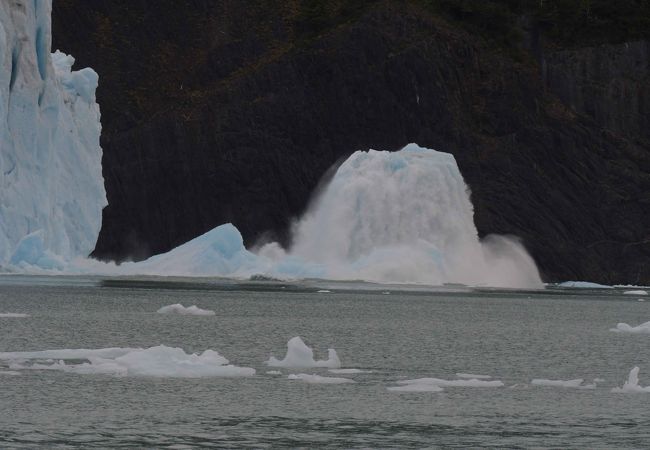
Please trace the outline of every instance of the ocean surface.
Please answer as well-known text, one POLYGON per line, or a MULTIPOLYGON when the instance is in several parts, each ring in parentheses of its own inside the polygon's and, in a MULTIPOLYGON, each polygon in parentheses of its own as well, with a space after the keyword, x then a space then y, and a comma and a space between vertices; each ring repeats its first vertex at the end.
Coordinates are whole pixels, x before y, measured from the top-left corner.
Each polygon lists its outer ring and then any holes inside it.
POLYGON ((622 386, 634 365, 640 368, 640 385, 650 385, 650 335, 610 332, 620 321, 634 326, 650 320, 650 299, 623 293, 625 289, 563 289, 550 287, 542 291, 506 291, 471 289, 460 286, 437 288, 314 281, 288 283, 266 280, 243 282, 213 279, 114 279, 59 277, 0 276, 0 314, 27 314, 23 317, 0 317, 0 353, 69 349, 178 347, 189 353, 213 349, 237 366, 254 368, 257 374, 247 377, 184 377, 101 374, 59 369, 63 366, 97 364, 82 357, 68 361, 0 358, 0 448, 94 448, 294 447, 393 448, 397 447, 600 448, 648 448, 650 444, 650 393, 613 393, 612 388, 622 386), (271 354, 283 358, 289 338, 300 336, 315 352, 316 359, 327 359, 327 348, 335 348, 344 368, 361 369, 360 373, 334 374, 324 368, 308 369, 268 368, 264 363, 271 354), (502 387, 444 387, 441 392, 398 392, 387 389, 405 380, 425 377, 458 380, 457 372, 489 376, 504 383, 502 387), (215 311, 215 316, 157 314, 159 307, 179 303, 215 311), (342 384, 312 384, 287 378, 298 373, 347 378, 355 382, 342 384), (532 379, 568 380, 583 378, 587 389, 532 385, 532 379))

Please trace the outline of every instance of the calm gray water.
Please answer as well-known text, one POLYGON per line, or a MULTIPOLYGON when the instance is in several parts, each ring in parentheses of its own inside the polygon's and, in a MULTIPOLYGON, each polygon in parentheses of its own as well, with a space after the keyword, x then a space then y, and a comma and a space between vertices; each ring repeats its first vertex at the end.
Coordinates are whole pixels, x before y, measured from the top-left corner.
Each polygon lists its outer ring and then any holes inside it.
MULTIPOLYGON (((646 448, 650 446, 650 394, 615 394, 610 388, 623 385, 632 366, 639 365, 641 385, 650 385, 649 335, 618 334, 608 331, 620 321, 635 325, 650 320, 650 304, 616 290, 548 290, 544 292, 412 291, 341 283, 328 285, 263 283, 109 280, 14 277, 0 277, 0 312, 28 313, 26 318, 0 318, 0 352, 84 348, 173 346, 194 353, 213 348, 236 365, 255 368, 258 374, 249 378, 165 378, 78 374, 52 370, 21 370, 0 376, 0 447, 154 447, 158 448, 237 447, 477 447, 646 448), (298 334, 315 350, 317 357, 325 358, 328 346, 336 349, 344 367, 373 371, 354 375, 331 375, 326 369, 282 370, 283 376, 268 375, 264 362, 271 353, 283 357, 288 339, 298 334), (386 390, 399 379, 425 377, 455 379, 458 372, 492 375, 506 384, 498 388, 450 387, 439 393, 397 393, 386 390), (532 378, 604 380, 593 390, 531 386, 532 378), (353 378, 355 384, 315 385, 286 379, 295 371, 353 378), (205 317, 155 314, 157 309, 175 302, 215 310, 217 316, 205 317), (324 286, 333 292, 318 293, 324 286)), ((0 361, 0 371, 9 372, 8 361, 0 361)))

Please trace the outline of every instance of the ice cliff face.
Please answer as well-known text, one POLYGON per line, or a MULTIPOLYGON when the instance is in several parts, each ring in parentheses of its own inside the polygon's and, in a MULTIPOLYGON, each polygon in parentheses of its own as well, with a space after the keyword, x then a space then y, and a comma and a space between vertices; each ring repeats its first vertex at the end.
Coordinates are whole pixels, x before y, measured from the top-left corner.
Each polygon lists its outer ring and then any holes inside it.
POLYGON ((51 55, 51 0, 32 1, 13 0, 0 2, 0 266, 8 264, 19 265, 24 262, 46 266, 57 265, 59 260, 88 255, 94 248, 101 225, 101 209, 107 204, 101 168, 102 153, 99 142, 101 128, 99 108, 94 98, 99 76, 90 68, 70 71, 75 59, 58 51, 51 55))

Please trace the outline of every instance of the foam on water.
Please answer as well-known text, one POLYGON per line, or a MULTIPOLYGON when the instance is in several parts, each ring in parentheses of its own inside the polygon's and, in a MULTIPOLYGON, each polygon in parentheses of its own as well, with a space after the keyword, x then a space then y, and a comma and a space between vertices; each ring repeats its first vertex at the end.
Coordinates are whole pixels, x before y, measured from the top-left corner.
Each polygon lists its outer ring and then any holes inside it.
POLYGON ((279 360, 271 355, 270 359, 265 363, 272 367, 305 368, 314 368, 318 367, 338 369, 342 365, 334 349, 328 349, 328 360, 315 360, 312 349, 305 344, 299 336, 290 339, 287 343, 287 352, 283 360, 279 360))
POLYGON ((206 316, 214 316, 215 312, 211 310, 202 309, 194 305, 185 308, 182 304, 173 304, 162 307, 156 311, 160 314, 176 314, 183 315, 206 316))
POLYGON ((80 374, 101 374, 121 376, 173 377, 178 378, 217 377, 241 377, 255 375, 255 369, 230 365, 228 360, 217 352, 209 349, 199 354, 188 354, 181 349, 162 345, 145 349, 123 348, 50 350, 31 352, 0 352, 0 359, 10 361, 10 370, 56 370, 80 374))

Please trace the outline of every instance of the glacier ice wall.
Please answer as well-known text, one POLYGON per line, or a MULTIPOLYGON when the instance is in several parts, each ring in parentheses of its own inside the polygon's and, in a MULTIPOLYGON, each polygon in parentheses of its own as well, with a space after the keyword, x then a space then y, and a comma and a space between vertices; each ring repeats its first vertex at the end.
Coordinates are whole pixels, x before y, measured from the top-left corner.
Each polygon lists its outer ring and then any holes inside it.
POLYGON ((94 98, 99 76, 91 69, 71 70, 74 58, 59 52, 51 54, 51 0, 25 1, 0 1, 0 266, 30 264, 48 268, 61 266, 62 262, 79 255, 86 256, 93 250, 101 225, 101 212, 106 202, 101 166, 100 130, 100 112, 94 98))

